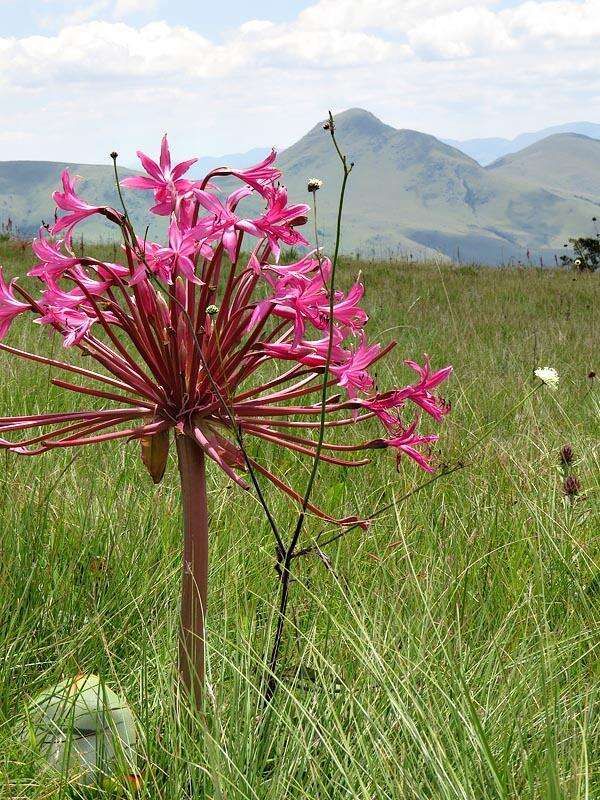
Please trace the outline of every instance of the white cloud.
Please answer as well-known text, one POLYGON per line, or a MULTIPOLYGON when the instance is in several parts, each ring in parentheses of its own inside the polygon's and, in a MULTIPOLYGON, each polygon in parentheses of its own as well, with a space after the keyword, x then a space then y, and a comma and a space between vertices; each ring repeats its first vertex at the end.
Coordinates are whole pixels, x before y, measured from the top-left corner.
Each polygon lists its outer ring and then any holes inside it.
POLYGON ((457 59, 470 58, 511 49, 516 46, 516 42, 512 37, 502 17, 481 6, 470 6, 460 10, 445 14, 417 25, 408 31, 408 40, 415 53, 424 58, 434 58, 457 59))
POLYGON ((600 0, 528 0, 507 9, 494 0, 341 0, 317 0, 288 24, 253 18, 213 42, 193 29, 157 21, 139 26, 114 18, 148 10, 147 0, 96 0, 78 8, 81 16, 52 35, 0 39, 0 100, 3 110, 3 157, 98 159, 114 146, 126 153, 140 146, 152 149, 163 129, 175 133, 183 154, 232 152, 257 145, 286 144, 299 137, 331 108, 363 105, 397 126, 416 128, 456 138, 478 135, 507 135, 570 119, 600 117, 600 73, 596 54, 600 45, 600 0), (19 139, 20 129, 29 133, 19 139))
POLYGON ((22 39, 0 40, 0 74, 14 85, 33 86, 46 86, 58 81, 65 87, 90 82, 92 86, 136 79, 153 80, 174 78, 179 75, 190 78, 219 77, 228 73, 240 63, 241 52, 215 45, 197 33, 186 28, 173 28, 162 22, 152 22, 138 29, 125 24, 95 21, 65 27, 55 36, 34 36, 22 39))
POLYGON ((516 35, 530 38, 550 44, 550 40, 576 44, 583 40, 590 41, 600 38, 600 2, 596 0, 586 0, 580 3, 573 0, 559 0, 555 2, 534 2, 530 0, 504 13, 516 35))

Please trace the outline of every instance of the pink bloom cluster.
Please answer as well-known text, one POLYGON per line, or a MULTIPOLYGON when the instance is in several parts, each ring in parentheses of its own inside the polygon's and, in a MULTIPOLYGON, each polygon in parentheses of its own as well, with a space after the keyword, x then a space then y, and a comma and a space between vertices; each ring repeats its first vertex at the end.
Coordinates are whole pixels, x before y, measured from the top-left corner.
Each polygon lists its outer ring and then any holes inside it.
MULTIPOLYGON (((427 358, 423 367, 407 360, 419 379, 410 385, 378 394, 370 370, 394 345, 368 344, 364 330, 368 317, 360 305, 365 289, 359 280, 346 293, 336 290, 331 306, 329 288, 332 263, 319 252, 309 253, 294 264, 279 263, 281 245, 309 245, 297 228, 307 221, 308 205, 290 203, 275 163, 275 152, 249 170, 216 169, 199 182, 185 177, 194 159, 173 166, 165 136, 158 163, 139 152, 147 176, 128 177, 121 182, 124 188, 153 191, 153 214, 168 218, 168 241, 162 244, 137 237, 127 216, 113 208, 91 205, 81 199, 67 170, 62 175, 62 189, 53 198, 63 213, 48 234, 42 230, 32 245, 38 262, 29 273, 42 287, 36 296, 0 274, 0 339, 5 336, 13 319, 28 311, 35 315, 35 322, 61 334, 65 347, 76 347, 102 367, 99 371, 0 345, 7 352, 59 368, 87 381, 85 385, 55 377, 53 382, 67 390, 111 401, 107 409, 0 419, 1 435, 42 429, 18 441, 0 438, 0 446, 27 455, 114 439, 141 439, 145 445, 175 429, 176 434, 191 437, 240 487, 249 488, 244 473, 250 465, 295 500, 301 499, 291 485, 242 452, 238 434, 256 437, 314 459, 321 406, 317 399, 328 367, 327 428, 380 420, 384 436, 347 446, 325 442, 321 459, 342 466, 361 466, 369 460, 348 455, 355 452, 390 447, 431 473, 430 445, 438 436, 419 434, 417 413, 405 422, 403 415, 411 402, 439 423, 450 407, 435 394, 439 385, 450 375, 451 367, 432 372, 427 358), (76 224, 94 215, 102 215, 120 227, 123 238, 124 264, 104 262, 74 253, 70 240, 76 224), (265 209, 255 216, 239 213, 240 203, 251 195, 261 199, 265 209), (224 198, 215 182, 225 176, 237 178, 242 185, 224 198)), ((328 520, 328 515, 311 505, 310 510, 328 520)), ((338 522, 347 524, 357 519, 349 516, 338 522)))

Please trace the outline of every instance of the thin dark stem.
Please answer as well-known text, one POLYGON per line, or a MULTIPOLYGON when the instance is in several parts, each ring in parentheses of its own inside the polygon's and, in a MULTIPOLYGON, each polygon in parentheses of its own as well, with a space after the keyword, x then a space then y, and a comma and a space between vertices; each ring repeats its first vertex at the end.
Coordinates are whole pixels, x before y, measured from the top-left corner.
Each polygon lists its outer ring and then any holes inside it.
POLYGON ((199 706, 204 679, 205 647, 205 623, 208 582, 208 519, 204 452, 190 437, 178 435, 176 439, 182 496, 184 536, 179 641, 179 671, 181 687, 193 705, 199 706))
POLYGON ((335 122, 330 111, 326 128, 330 133, 343 169, 343 176, 338 207, 335 245, 329 289, 329 306, 328 349, 323 374, 319 431, 313 464, 295 529, 289 545, 282 560, 278 565, 280 577, 280 594, 276 628, 269 663, 269 674, 264 697, 265 705, 271 702, 277 686, 276 670, 280 652, 287 611, 291 578, 291 566, 304 524, 321 457, 325 433, 329 376, 333 347, 335 288, 335 278, 340 246, 342 221, 345 193, 349 176, 354 164, 348 162, 347 157, 341 153, 335 137, 335 122))

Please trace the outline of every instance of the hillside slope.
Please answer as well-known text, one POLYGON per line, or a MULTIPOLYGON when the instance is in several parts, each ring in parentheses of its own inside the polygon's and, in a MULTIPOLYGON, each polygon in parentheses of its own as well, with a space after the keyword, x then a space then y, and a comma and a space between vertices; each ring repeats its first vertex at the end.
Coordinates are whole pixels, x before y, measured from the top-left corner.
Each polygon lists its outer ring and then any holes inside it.
POLYGON ((570 133, 564 133, 551 136, 516 153, 499 159, 486 168, 490 173, 509 178, 526 180, 557 191, 583 197, 600 203, 600 141, 586 136, 570 133))
MULTIPOLYGON (((459 251, 462 258, 492 262, 522 257, 527 249, 549 257, 562 246, 567 236, 584 229, 595 210, 593 203, 549 190, 546 186, 486 170, 470 157, 431 136, 409 130, 398 130, 384 124, 371 114, 359 109, 352 109, 337 116, 337 131, 341 146, 356 162, 350 181, 346 205, 344 241, 346 248, 360 248, 365 255, 371 249, 383 251, 414 246, 432 248, 452 257, 459 251)), ((319 124, 297 143, 281 154, 281 164, 292 195, 298 197, 305 191, 306 178, 314 175, 324 179, 325 185, 319 196, 319 224, 325 236, 332 237, 340 175, 340 167, 328 137, 319 124)))
MULTIPOLYGON (((112 166, 36 161, 0 161, 0 223, 6 223, 9 217, 17 227, 21 235, 28 236, 34 234, 42 223, 50 223, 54 221, 55 208, 51 194, 60 187, 60 177, 63 170, 68 167, 72 175, 82 177, 78 184, 82 196, 91 202, 119 207, 112 166)), ((95 218, 76 229, 91 239, 101 239, 115 238, 114 225, 95 218)), ((147 199, 140 193, 130 192, 128 196, 129 210, 136 221, 142 222, 147 199)), ((123 177, 137 173, 123 168, 120 172, 123 177)))
MULTIPOLYGON (((417 256, 437 254, 491 264, 524 257, 527 250, 551 260, 569 236, 588 230, 590 218, 598 212, 600 177, 599 143, 584 137, 556 137, 485 169, 464 153, 427 134, 390 127, 365 110, 352 109, 337 116, 337 128, 340 145, 356 162, 349 184, 344 219, 343 250, 380 257, 411 253, 417 256)), ((329 137, 320 123, 279 157, 292 201, 308 200, 307 179, 316 176, 325 181, 318 195, 318 224, 324 244, 332 245, 340 181, 340 165, 329 137)), ((33 234, 42 221, 52 222, 54 211, 50 193, 58 187, 63 164, 47 162, 0 162, 0 222, 11 216, 25 236, 33 234)), ((111 166, 69 165, 72 172, 83 176, 81 195, 93 202, 118 205, 111 166)), ((129 191, 125 193, 130 213, 141 235, 149 221, 153 232, 164 227, 164 220, 149 220, 146 214, 151 199, 146 193, 129 191)), ((110 238, 115 232, 108 224, 96 220, 81 230, 89 238, 110 238)), ((239 211, 258 212, 259 201, 245 201, 239 211)), ((309 238, 313 239, 312 226, 307 229, 309 238)))

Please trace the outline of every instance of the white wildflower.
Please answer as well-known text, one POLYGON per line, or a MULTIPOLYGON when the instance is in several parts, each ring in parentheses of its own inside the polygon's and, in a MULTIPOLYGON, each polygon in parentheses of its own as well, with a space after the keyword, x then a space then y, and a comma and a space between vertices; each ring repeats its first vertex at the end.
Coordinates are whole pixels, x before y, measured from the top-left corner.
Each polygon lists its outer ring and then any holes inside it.
POLYGON ((554 368, 548 367, 534 369, 535 376, 541 380, 543 384, 552 389, 558 388, 559 378, 558 372, 554 368))
POLYGON ((323 183, 322 179, 314 178, 309 178, 308 180, 307 187, 309 192, 313 193, 317 191, 322 187, 323 183))

